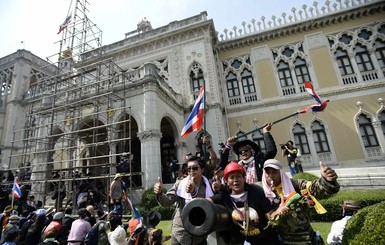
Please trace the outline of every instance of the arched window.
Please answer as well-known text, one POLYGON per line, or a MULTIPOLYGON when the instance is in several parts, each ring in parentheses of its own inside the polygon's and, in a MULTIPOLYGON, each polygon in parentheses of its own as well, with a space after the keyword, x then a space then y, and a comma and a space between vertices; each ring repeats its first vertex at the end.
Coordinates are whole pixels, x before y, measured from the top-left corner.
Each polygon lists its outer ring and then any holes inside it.
POLYGON ((237 133, 237 137, 238 141, 246 140, 247 138, 247 136, 245 136, 245 133, 241 131, 237 133))
POLYGON ((229 97, 239 96, 240 94, 237 77, 236 76, 234 73, 230 72, 227 76, 226 78, 227 82, 227 86, 228 94, 229 97))
POLYGON ((245 68, 241 74, 242 80, 243 91, 245 95, 246 94, 255 93, 255 89, 254 82, 252 75, 252 73, 246 69, 245 68))
POLYGON ((374 67, 372 62, 370 58, 369 52, 368 52, 366 47, 360 44, 357 44, 354 49, 355 53, 356 53, 355 58, 360 72, 370 71, 374 70, 374 67))
POLYGON ((365 148, 379 146, 378 140, 375 134, 374 128, 372 124, 371 119, 367 116, 363 114, 362 114, 358 116, 357 121, 359 128, 360 134, 365 148))
POLYGON ((258 144, 262 152, 266 152, 265 151, 266 148, 263 134, 259 131, 258 131, 252 134, 252 140, 257 144, 258 144))
POLYGON ((352 65, 349 58, 347 51, 343 50, 339 48, 339 49, 336 50, 335 55, 339 70, 341 75, 343 76, 348 75, 354 73, 353 70, 352 65))
POLYGON ((306 81, 311 81, 311 80, 307 66, 305 60, 302 59, 298 57, 295 61, 294 63, 295 67, 295 72, 297 80, 298 83, 301 84, 305 82, 306 81))
POLYGON ((380 68, 384 69, 385 67, 385 42, 381 40, 377 40, 374 45, 375 50, 375 54, 380 67, 380 68))
POLYGON ((295 124, 292 130, 294 137, 294 141, 297 148, 299 148, 301 153, 304 154, 310 154, 310 150, 307 137, 305 128, 304 128, 298 123, 296 124, 295 124))
POLYGON ((198 64, 194 64, 190 73, 191 87, 192 91, 194 94, 194 99, 195 101, 199 93, 200 89, 204 84, 204 78, 202 70, 198 64))
POLYGON ((311 127, 313 135, 314 143, 316 150, 317 153, 328 152, 330 152, 330 149, 328 144, 327 135, 326 135, 324 126, 319 122, 318 121, 314 121, 311 127))
POLYGON ((286 62, 282 61, 280 61, 277 68, 278 68, 278 73, 280 81, 281 86, 284 87, 291 86, 293 85, 293 81, 290 70, 289 66, 286 62))

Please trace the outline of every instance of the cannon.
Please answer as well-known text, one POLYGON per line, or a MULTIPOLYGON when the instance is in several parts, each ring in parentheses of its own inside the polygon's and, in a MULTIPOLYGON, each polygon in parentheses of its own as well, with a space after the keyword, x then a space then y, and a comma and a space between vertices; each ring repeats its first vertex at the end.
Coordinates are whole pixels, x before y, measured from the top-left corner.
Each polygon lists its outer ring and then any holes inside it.
POLYGON ((194 236, 206 236, 213 232, 217 232, 231 230, 232 224, 232 220, 230 215, 224 206, 218 205, 211 202, 203 198, 197 198, 186 204, 182 211, 181 216, 183 225, 187 232, 194 236))

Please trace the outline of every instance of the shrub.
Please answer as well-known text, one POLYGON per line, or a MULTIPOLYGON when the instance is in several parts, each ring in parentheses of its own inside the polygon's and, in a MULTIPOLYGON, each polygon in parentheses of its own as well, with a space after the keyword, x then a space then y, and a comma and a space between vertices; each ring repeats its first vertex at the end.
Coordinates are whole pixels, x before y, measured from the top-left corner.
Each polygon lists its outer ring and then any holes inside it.
POLYGON ((355 213, 352 217, 347 223, 344 233, 342 244, 356 245, 361 244, 385 244, 385 237, 384 233, 385 227, 385 201, 359 210, 356 214, 355 213))
MULTIPOLYGON (((164 207, 160 206, 156 200, 153 188, 148 188, 142 195, 142 201, 140 207, 142 214, 150 210, 154 211, 158 211, 162 216, 162 220, 168 220, 172 219, 172 216, 175 209, 175 206, 168 207, 164 207)), ((163 189, 163 192, 166 192, 166 189, 163 189)))
POLYGON ((317 180, 319 177, 311 173, 305 172, 301 172, 303 173, 298 173, 293 176, 292 179, 301 179, 310 181, 317 180))

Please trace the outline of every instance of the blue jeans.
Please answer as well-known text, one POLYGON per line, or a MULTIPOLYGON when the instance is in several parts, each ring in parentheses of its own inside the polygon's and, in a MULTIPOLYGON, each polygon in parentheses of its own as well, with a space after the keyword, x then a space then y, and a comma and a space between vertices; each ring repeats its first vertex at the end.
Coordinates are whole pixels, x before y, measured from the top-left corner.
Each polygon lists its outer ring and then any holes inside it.
POLYGON ((295 164, 293 161, 292 165, 293 163, 294 167, 291 166, 291 163, 288 164, 291 176, 293 176, 297 173, 295 169, 295 164))

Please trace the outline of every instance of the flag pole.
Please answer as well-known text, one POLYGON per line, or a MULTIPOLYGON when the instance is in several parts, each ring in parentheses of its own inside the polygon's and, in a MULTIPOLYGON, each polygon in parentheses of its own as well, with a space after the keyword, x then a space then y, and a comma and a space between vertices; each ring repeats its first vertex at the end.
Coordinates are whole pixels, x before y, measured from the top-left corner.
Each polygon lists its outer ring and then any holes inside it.
MULTIPOLYGON (((292 117, 297 115, 301 112, 297 111, 289 115, 272 122, 271 125, 273 125, 277 123, 292 117)), ((246 136, 262 129, 265 127, 265 126, 265 125, 258 128, 252 130, 246 133, 243 133, 241 137, 246 136)))

